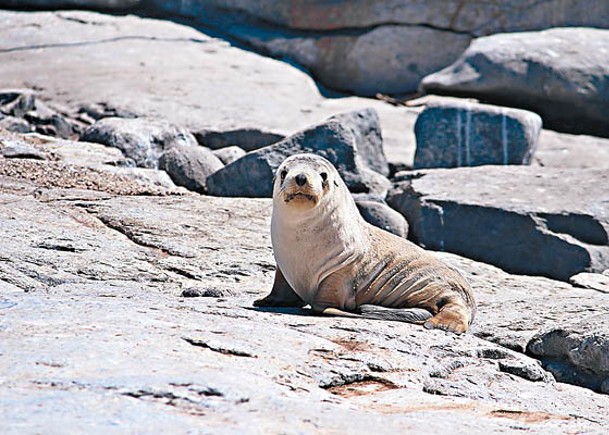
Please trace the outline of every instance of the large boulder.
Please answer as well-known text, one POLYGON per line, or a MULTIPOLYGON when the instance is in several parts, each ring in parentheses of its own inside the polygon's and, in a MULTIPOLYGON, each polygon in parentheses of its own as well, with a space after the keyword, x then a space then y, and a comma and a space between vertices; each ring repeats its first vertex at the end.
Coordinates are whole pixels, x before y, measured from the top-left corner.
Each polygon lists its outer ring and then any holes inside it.
POLYGON ((541 118, 537 114, 527 111, 455 100, 431 103, 419 116, 415 125, 417 144, 414 163, 415 168, 451 167, 489 165, 529 164, 536 147, 542 124, 541 118))
POLYGON ((298 62, 305 67, 326 86, 363 95, 373 95, 378 92, 389 93, 406 93, 415 91, 421 78, 449 64, 457 58, 473 37, 508 31, 535 30, 559 26, 584 26, 605 27, 609 25, 605 17, 609 14, 609 5, 595 0, 520 1, 517 7, 509 0, 486 2, 466 2, 458 0, 437 0, 425 1, 391 0, 343 1, 312 0, 280 1, 266 0, 253 2, 246 0, 150 0, 150 4, 164 12, 191 18, 202 24, 213 27, 264 53, 298 62))
POLYGON ((121 150, 125 156, 133 160, 137 166, 148 168, 158 168, 159 158, 163 152, 175 146, 188 147, 196 147, 197 143, 192 134, 167 122, 140 119, 104 118, 87 128, 79 138, 84 141, 98 143, 121 150))
POLYGON ((272 197, 272 181, 274 172, 285 158, 298 153, 316 153, 326 158, 335 165, 351 192, 382 193, 389 187, 388 180, 378 172, 372 170, 370 166, 388 172, 387 165, 381 165, 384 159, 378 119, 373 111, 366 110, 355 113, 337 115, 324 122, 297 133, 277 143, 249 153, 243 157, 211 175, 207 181, 208 193, 219 196, 272 197))
POLYGON ((609 39, 609 30, 586 28, 562 28, 543 31, 495 35, 476 39, 460 58, 447 68, 425 77, 421 83, 421 88, 426 92, 476 97, 496 104, 524 108, 540 114, 548 127, 561 131, 609 136, 609 121, 605 113, 609 100, 609 39))
POLYGON ((398 183, 388 197, 388 203, 406 216, 410 226, 409 235, 412 239, 430 249, 449 251, 498 266, 512 273, 546 276, 565 281, 581 271, 601 272, 609 267, 609 188, 609 173, 604 169, 561 169, 519 166, 487 166, 475 168, 439 169, 415 174, 403 174, 409 179, 398 183))

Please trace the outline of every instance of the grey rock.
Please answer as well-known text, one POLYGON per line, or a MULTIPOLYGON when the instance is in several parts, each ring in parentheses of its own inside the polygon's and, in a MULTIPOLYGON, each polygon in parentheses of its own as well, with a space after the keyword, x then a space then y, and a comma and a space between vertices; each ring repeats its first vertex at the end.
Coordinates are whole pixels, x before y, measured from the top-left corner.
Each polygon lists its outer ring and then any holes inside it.
POLYGON ((245 0, 192 0, 187 2, 174 0, 151 0, 151 4, 163 11, 213 27, 264 53, 298 62, 311 71, 324 85, 365 95, 373 95, 378 92, 398 93, 413 92, 424 75, 446 66, 464 50, 472 37, 507 31, 533 30, 559 26, 577 26, 608 27, 606 17, 609 13, 609 6, 596 0, 559 0, 539 2, 528 0, 515 5, 509 0, 470 3, 456 0, 411 1, 397 0, 335 1, 330 2, 321 0, 280 2, 268 0, 253 2, 245 0))
POLYGON ((355 140, 355 145, 361 159, 367 167, 385 176, 389 175, 389 169, 383 146, 383 139, 381 129, 379 116, 374 109, 369 108, 362 110, 343 113, 331 117, 328 121, 337 121, 352 132, 355 140))
POLYGON ((399 213, 391 208, 386 204, 374 201, 360 201, 356 200, 356 204, 363 218, 369 223, 392 233, 398 236, 407 238, 408 233, 408 223, 404 217, 399 213))
POLYGON ((49 157, 44 152, 25 142, 13 140, 4 140, 0 139, 0 154, 5 158, 19 158, 30 159, 45 160, 49 157))
POLYGON ((0 184, 0 211, 4 234, 0 239, 0 287, 3 297, 0 335, 6 372, 0 395, 0 416, 5 425, 20 432, 41 432, 68 427, 88 432, 114 431, 119 421, 122 429, 137 432, 152 426, 171 432, 201 431, 201 414, 205 414, 205 426, 215 432, 247 433, 253 427, 272 432, 288 427, 298 432, 334 431, 393 433, 425 427, 437 432, 449 425, 477 434, 522 430, 558 433, 577 432, 602 433, 608 422, 609 397, 579 387, 526 380, 536 378, 537 361, 476 336, 487 331, 498 341, 520 331, 523 337, 550 322, 542 314, 556 316, 557 323, 567 317, 578 318, 603 309, 599 294, 541 278, 512 276, 490 266, 453 256, 444 259, 466 271, 476 290, 480 308, 475 334, 455 335, 402 323, 314 316, 306 308, 284 312, 251 309, 252 301, 266 293, 272 284, 274 266, 269 235, 271 200, 201 197, 197 195, 119 196, 78 189, 58 189, 41 186, 34 180, 2 176, 0 184), (212 288, 232 292, 232 297, 183 298, 181 293, 190 288, 212 288))
POLYGON ((540 358, 544 364, 554 375, 559 381, 581 385, 584 381, 588 387, 601 392, 604 384, 609 376, 609 316, 605 313, 588 318, 585 321, 562 325, 539 333, 528 343, 527 352, 536 357, 540 358))
POLYGON ((609 293, 609 277, 607 274, 582 272, 575 275, 569 278, 569 282, 573 285, 577 287, 587 288, 598 291, 604 293, 609 293))
POLYGON ((27 13, 0 11, 0 39, 4 51, 0 65, 0 73, 5 87, 40 89, 41 99, 65 106, 72 119, 85 115, 94 119, 105 117, 134 117, 163 120, 191 132, 262 132, 285 137, 338 113, 372 107, 378 112, 384 135, 384 147, 391 161, 412 160, 414 137, 411 131, 404 129, 414 121, 413 110, 376 100, 354 97, 324 98, 310 75, 291 65, 240 49, 191 27, 167 21, 140 18, 132 15, 116 16, 78 11, 27 13), (101 75, 113 80, 98 80, 101 75), (31 32, 31 28, 39 28, 40 32, 31 32))
POLYGON ((548 167, 567 168, 602 168, 609 169, 609 139, 591 136, 566 134, 544 129, 541 132, 533 160, 532 164, 548 167))
POLYGON ((372 29, 336 36, 301 34, 284 34, 274 31, 261 32, 258 28, 231 28, 232 34, 256 48, 275 57, 291 59, 306 67, 317 79, 330 88, 366 96, 373 96, 379 93, 402 94, 416 91, 420 80, 427 75, 440 69, 454 61, 467 47, 471 40, 470 36, 422 26, 408 26, 382 25, 372 29), (431 51, 434 55, 428 56, 431 51))
POLYGON ((231 163, 237 160, 245 155, 246 151, 241 148, 237 146, 227 146, 229 147, 217 149, 212 151, 214 155, 220 159, 222 163, 226 165, 231 163))
POLYGON ((0 0, 0 7, 26 9, 89 9, 107 11, 125 11, 139 6, 144 1, 140 0, 0 0))
POLYGON ((410 180, 399 182, 387 199, 390 206, 404 214, 410 225, 409 234, 412 239, 430 249, 454 252, 467 257, 499 266, 512 273, 546 276, 565 281, 578 272, 602 272, 609 263, 609 244, 608 240, 609 214, 606 204, 609 198, 609 175, 606 170, 557 169, 516 166, 506 167, 488 166, 475 168, 439 169, 410 175, 410 180))
POLYGON ((425 77, 421 83, 423 91, 480 98, 496 104, 529 109, 541 115, 546 126, 559 131, 609 136, 609 123, 604 113, 608 101, 609 53, 605 48, 609 45, 609 30, 578 28, 563 28, 543 31, 495 35, 476 39, 457 61, 443 70, 425 77))
POLYGON ((250 151, 270 145, 279 141, 286 137, 280 134, 253 128, 245 128, 243 129, 221 131, 214 131, 206 130, 193 132, 194 136, 200 144, 208 148, 215 150, 235 145, 246 151, 250 151))
POLYGON ((482 104, 453 100, 444 102, 438 102, 428 105, 419 116, 415 125, 415 133, 417 140, 417 146, 413 168, 456 167, 464 166, 529 164, 535 150, 542 123, 541 119, 537 114, 526 111, 482 104))
POLYGON ((383 24, 425 25, 436 28, 482 35, 501 32, 554 27, 576 26, 607 27, 606 17, 609 13, 609 7, 606 3, 593 0, 577 0, 539 2, 525 1, 517 6, 511 0, 502 0, 474 4, 451 0, 406 1, 402 0, 371 0, 355 2, 346 1, 304 0, 289 3, 266 0, 255 2, 247 0, 194 0, 186 4, 173 0, 153 0, 167 10, 176 10, 183 14, 199 12, 206 7, 215 6, 230 11, 236 11, 265 22, 271 22, 283 27, 317 31, 376 27, 383 24))
POLYGON ((158 168, 159 158, 164 151, 176 146, 187 146, 196 147, 197 143, 193 136, 187 131, 165 122, 141 119, 105 118, 87 128, 79 139, 85 141, 99 143, 108 146, 117 148, 122 151, 125 156, 133 159, 138 166, 149 168, 158 168))
MULTIPOLYGON (((370 123, 366 122, 355 124, 348 121, 356 115, 340 115, 308 129, 297 133, 276 144, 251 152, 212 175, 207 180, 208 193, 219 196, 272 197, 272 181, 274 172, 284 159, 291 155, 299 153, 315 153, 323 156, 335 165, 351 192, 369 192, 384 193, 389 186, 388 180, 380 174, 367 167, 365 162, 371 160, 366 158, 365 151, 370 151, 381 144, 375 141, 368 142, 369 137, 376 138, 378 129, 370 129, 370 123), (360 153, 360 145, 364 151, 360 153)), ((361 113, 366 121, 370 113, 367 109, 361 113)), ((382 153, 382 149, 376 151, 382 153)))
POLYGON ((10 116, 0 117, 0 129, 4 129, 8 131, 19 133, 29 133, 32 129, 29 123, 23 119, 10 116))
POLYGON ((206 191, 206 178, 224 167, 224 165, 219 158, 214 155, 210 150, 200 146, 175 146, 161 154, 159 161, 159 167, 167 172, 176 185, 183 186, 190 190, 202 193, 206 191))

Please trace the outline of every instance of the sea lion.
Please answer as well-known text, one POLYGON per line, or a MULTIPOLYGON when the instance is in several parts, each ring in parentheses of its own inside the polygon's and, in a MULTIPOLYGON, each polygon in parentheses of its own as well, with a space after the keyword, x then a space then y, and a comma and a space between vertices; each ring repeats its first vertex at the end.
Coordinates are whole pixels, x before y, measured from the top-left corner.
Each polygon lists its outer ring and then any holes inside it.
POLYGON ((308 303, 316 313, 421 323, 428 328, 438 328, 457 333, 465 333, 474 318, 476 307, 472 289, 463 276, 428 252, 405 239, 368 224, 361 216, 351 195, 335 167, 328 160, 313 154, 298 154, 288 158, 279 166, 274 180, 271 231, 272 245, 277 265, 274 283, 270 295, 254 302, 255 306, 303 307, 308 303))

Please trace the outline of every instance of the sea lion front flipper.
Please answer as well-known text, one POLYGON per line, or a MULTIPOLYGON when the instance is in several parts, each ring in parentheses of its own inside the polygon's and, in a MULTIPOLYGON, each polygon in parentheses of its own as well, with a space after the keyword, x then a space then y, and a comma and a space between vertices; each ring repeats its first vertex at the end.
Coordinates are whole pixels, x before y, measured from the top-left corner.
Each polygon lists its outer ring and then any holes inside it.
POLYGON ((425 309, 419 308, 388 308, 375 305, 365 304, 358 307, 362 317, 373 319, 382 320, 400 321, 403 322, 421 324, 426 322, 432 318, 432 313, 425 309))
POLYGON ((253 305, 257 307, 292 307, 301 308, 307 304, 298 296, 287 282, 278 266, 276 268, 274 281, 272 289, 269 295, 261 299, 254 301, 253 305))

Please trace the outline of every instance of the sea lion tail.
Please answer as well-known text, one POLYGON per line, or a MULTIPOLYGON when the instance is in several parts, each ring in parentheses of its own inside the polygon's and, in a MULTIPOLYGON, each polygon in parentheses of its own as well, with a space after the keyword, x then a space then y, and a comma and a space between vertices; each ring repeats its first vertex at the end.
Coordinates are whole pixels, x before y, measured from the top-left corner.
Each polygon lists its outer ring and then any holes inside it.
POLYGON ((399 321, 403 322, 421 324, 432 318, 432 313, 427 310, 420 308, 388 308, 376 305, 364 304, 359 307, 360 316, 367 318, 381 320, 399 321))

